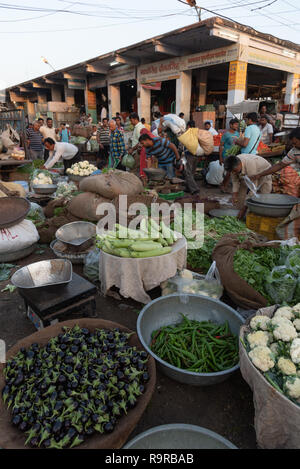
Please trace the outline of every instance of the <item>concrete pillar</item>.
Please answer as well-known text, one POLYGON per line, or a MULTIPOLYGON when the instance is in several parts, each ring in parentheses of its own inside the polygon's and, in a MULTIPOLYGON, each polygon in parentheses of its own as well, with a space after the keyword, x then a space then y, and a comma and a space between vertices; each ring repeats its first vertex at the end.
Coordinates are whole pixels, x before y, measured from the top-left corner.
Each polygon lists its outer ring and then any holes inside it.
POLYGON ((35 103, 31 102, 28 100, 26 104, 27 104, 27 112, 29 120, 29 122, 33 122, 35 119, 36 114, 35 111, 35 103))
POLYGON ((68 105, 69 106, 73 106, 75 105, 74 90, 75 89, 69 89, 68 86, 65 86, 64 90, 65 94, 65 101, 68 105))
POLYGON ((145 117, 146 123, 150 123, 152 119, 151 112, 151 91, 152 90, 143 88, 141 84, 139 82, 138 85, 138 112, 140 119, 145 117))
MULTIPOLYGON (((248 63, 239 61, 234 61, 230 63, 228 85, 228 97, 227 104, 230 105, 236 104, 245 100, 246 93, 247 79, 247 69, 248 63)), ((229 120, 233 117, 231 113, 227 110, 227 128, 229 125, 229 120)))
POLYGON ((108 104, 109 110, 108 108, 109 113, 109 117, 110 119, 115 116, 117 112, 121 112, 121 105, 120 86, 118 85, 108 85, 108 104))
POLYGON ((192 71, 185 71, 180 73, 180 77, 176 81, 176 113, 177 115, 182 112, 185 114, 185 119, 186 121, 190 120, 191 103, 192 81, 192 71))
POLYGON ((51 95, 52 101, 57 102, 61 102, 62 100, 62 96, 61 89, 60 87, 56 85, 52 85, 51 90, 51 95))
POLYGON ((285 97, 285 104, 288 105, 292 105, 293 107, 292 111, 297 113, 300 99, 299 97, 300 89, 300 75, 298 74, 288 73, 287 80, 286 92, 285 97))
POLYGON ((39 91, 37 93, 38 100, 38 104, 46 104, 47 102, 47 94, 43 92, 39 91))
POLYGON ((200 72, 197 78, 198 80, 199 78, 199 90, 198 101, 197 106, 206 105, 207 87, 208 70, 200 70, 200 72))
POLYGON ((85 96, 85 105, 87 114, 91 114, 91 116, 93 119, 93 124, 97 124, 97 107, 96 92, 94 91, 89 90, 88 86, 89 86, 88 82, 86 79, 85 96))

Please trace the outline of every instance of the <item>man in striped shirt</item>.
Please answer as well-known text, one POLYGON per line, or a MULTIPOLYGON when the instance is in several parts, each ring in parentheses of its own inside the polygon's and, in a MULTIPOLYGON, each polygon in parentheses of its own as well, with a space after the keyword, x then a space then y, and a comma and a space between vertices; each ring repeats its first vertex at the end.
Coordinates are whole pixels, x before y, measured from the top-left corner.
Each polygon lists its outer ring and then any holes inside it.
POLYGON ((110 131, 107 118, 102 119, 102 124, 100 128, 98 129, 97 134, 97 140, 99 144, 99 151, 97 157, 102 161, 107 162, 110 150, 110 131))
POLYGON ((30 158, 33 160, 39 159, 43 159, 44 155, 43 136, 40 132, 40 125, 38 121, 33 122, 33 128, 29 128, 26 130, 27 142, 30 154, 30 158))
POLYGON ((172 143, 165 138, 156 137, 152 138, 146 134, 140 137, 139 141, 146 149, 146 154, 147 158, 151 158, 154 155, 157 159, 159 168, 163 169, 167 172, 167 176, 170 180, 175 176, 174 165, 175 160, 180 161, 180 156, 177 147, 172 143))
POLYGON ((109 124, 110 132, 110 162, 109 167, 111 168, 125 170, 121 163, 123 155, 125 154, 125 144, 123 135, 117 128, 116 123, 113 119, 109 124))

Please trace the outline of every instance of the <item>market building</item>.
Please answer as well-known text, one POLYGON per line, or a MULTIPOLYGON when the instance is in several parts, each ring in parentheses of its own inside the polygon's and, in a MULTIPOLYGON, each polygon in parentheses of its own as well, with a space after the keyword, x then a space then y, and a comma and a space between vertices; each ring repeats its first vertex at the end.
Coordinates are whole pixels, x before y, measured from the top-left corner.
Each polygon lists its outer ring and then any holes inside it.
POLYGON ((226 121, 225 104, 233 105, 246 99, 262 99, 271 98, 278 101, 279 110, 297 113, 300 99, 299 89, 300 77, 300 45, 259 32, 247 26, 215 17, 147 40, 139 43, 80 63, 72 66, 11 87, 7 91, 7 100, 24 109, 30 120, 39 114, 52 116, 56 112, 58 120, 75 121, 79 108, 85 107, 87 113, 91 114, 95 123, 99 120, 102 105, 108 108, 109 116, 113 116, 120 111, 124 116, 134 109, 150 123, 153 103, 157 101, 162 113, 172 112, 178 114, 183 111, 185 119, 194 118, 198 126, 202 125, 204 120, 210 119, 220 128, 224 128, 226 121))

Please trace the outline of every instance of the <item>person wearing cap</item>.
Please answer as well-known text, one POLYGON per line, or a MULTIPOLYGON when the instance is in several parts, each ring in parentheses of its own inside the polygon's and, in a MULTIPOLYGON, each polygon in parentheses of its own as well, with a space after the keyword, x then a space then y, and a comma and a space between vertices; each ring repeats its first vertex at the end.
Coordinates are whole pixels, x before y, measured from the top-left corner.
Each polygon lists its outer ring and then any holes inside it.
POLYGON ((59 134, 61 142, 68 143, 70 142, 71 133, 69 127, 70 126, 65 123, 61 123, 60 131, 59 134))

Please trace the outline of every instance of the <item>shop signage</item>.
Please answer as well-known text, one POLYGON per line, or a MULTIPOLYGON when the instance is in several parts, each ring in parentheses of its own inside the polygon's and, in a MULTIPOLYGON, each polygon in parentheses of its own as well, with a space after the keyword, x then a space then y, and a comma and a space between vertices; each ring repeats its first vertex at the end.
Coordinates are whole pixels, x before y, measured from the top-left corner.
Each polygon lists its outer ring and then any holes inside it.
POLYGON ((237 60, 239 55, 239 45, 234 44, 234 45, 227 47, 195 54, 188 56, 175 58, 151 64, 143 65, 139 67, 139 75, 141 83, 151 83, 159 81, 164 81, 179 78, 182 71, 204 67, 237 60))
POLYGON ((248 63, 257 65, 278 70, 286 71, 292 73, 300 73, 300 62, 295 59, 260 50, 249 46, 248 53, 248 63))
POLYGON ((85 88, 86 83, 84 79, 68 79, 68 88, 71 89, 80 89, 84 90, 85 88))
POLYGON ((116 84, 127 81, 136 79, 136 67, 134 66, 125 65, 117 68, 113 70, 108 73, 108 84, 116 84))
POLYGON ((158 82, 156 83, 142 84, 142 87, 145 89, 160 91, 161 89, 162 82, 158 82))
POLYGON ((238 61, 234 61, 230 63, 229 73, 228 88, 229 91, 234 90, 245 90, 246 88, 247 76, 247 63, 238 61))

